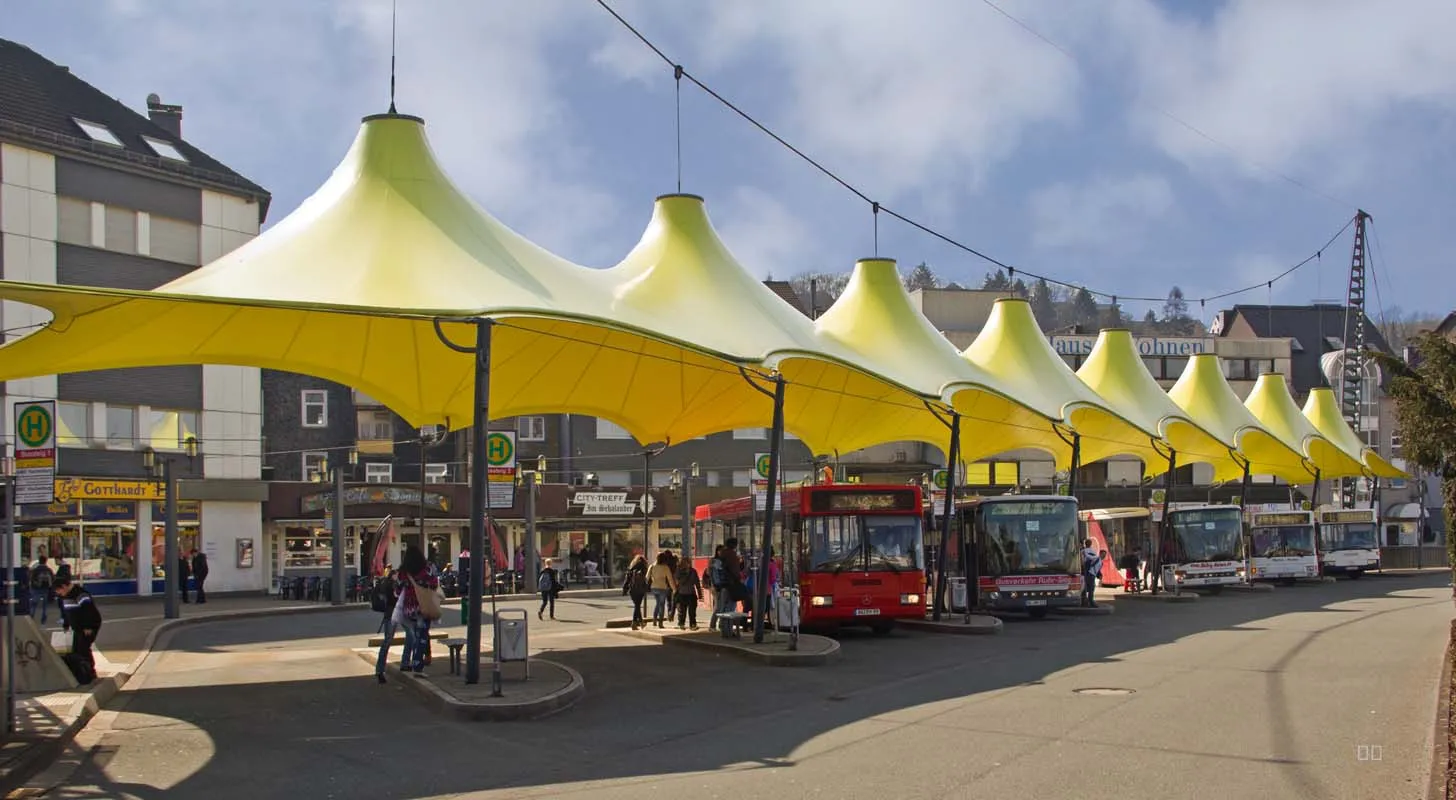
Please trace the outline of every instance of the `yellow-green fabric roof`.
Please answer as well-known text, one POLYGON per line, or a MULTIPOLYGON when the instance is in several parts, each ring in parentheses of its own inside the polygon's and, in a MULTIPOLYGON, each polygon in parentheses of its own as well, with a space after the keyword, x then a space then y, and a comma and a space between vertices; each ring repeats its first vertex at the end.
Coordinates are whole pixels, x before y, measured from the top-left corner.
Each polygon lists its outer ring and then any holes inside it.
MULTIPOLYGON (((1175 450, 1179 464, 1199 462, 1212 464, 1216 472, 1242 474, 1242 467, 1231 454, 1234 443, 1223 439, 1199 425, 1170 398, 1151 376, 1138 353, 1130 331, 1123 329, 1104 329, 1077 374, 1090 388, 1125 415, 1146 430, 1155 431, 1175 450)), ((1151 443, 1135 450, 1120 450, 1107 446, 1097 452, 1099 457, 1128 453, 1142 458, 1146 466, 1146 474, 1157 475, 1167 470, 1166 452, 1154 448, 1151 443)))
MULTIPOLYGON (((1276 476, 1292 483, 1298 483, 1312 477, 1302 453, 1285 444, 1258 421, 1242 403, 1225 378, 1217 356, 1209 352, 1191 356, 1176 384, 1168 390, 1168 396, 1195 422, 1222 440, 1236 443, 1238 455, 1248 461, 1251 474, 1276 476)), ((1225 465, 1223 469, 1215 468, 1215 481, 1229 481, 1241 478, 1241 470, 1235 465, 1225 465)))
MULTIPOLYGON (((244 246, 153 292, 0 282, 0 298, 44 307, 55 315, 51 325, 0 348, 0 380, 100 369, 174 364, 233 364, 302 372, 357 387, 416 424, 444 423, 456 428, 470 424, 473 389, 473 358, 439 344, 433 320, 495 317, 490 397, 492 417, 570 411, 614 420, 642 442, 678 441, 729 428, 769 424, 771 400, 745 382, 736 365, 771 367, 794 360, 787 397, 794 410, 794 430, 818 453, 840 448, 833 432, 867 419, 896 425, 898 408, 916 409, 913 393, 850 366, 842 354, 820 352, 812 325, 779 308, 785 305, 732 260, 705 223, 685 231, 672 206, 692 207, 695 201, 661 203, 641 245, 615 270, 591 270, 561 259, 520 236, 477 207, 444 174, 431 152, 421 120, 397 114, 366 118, 349 152, 325 184, 292 214, 244 246), (697 319, 679 305, 698 293, 697 319), (637 268, 637 281, 621 280, 637 268)), ((443 331, 458 343, 471 344, 473 325, 444 321, 443 331)))
POLYGON ((1244 404, 1257 420, 1288 446, 1299 449, 1323 480, 1364 475, 1364 467, 1357 458, 1346 453, 1316 430, 1301 412, 1290 393, 1284 375, 1277 373, 1266 373, 1260 376, 1244 404))
MULTIPOLYGON (((1027 431, 1028 424, 1046 437, 1055 438, 1052 422, 1031 406, 1040 399, 1020 396, 1012 400, 1019 387, 1004 385, 980 367, 960 357, 954 346, 912 305, 893 260, 877 258, 858 261, 841 295, 814 323, 821 338, 853 353, 858 363, 917 391, 926 399, 953 406, 962 416, 961 459, 967 461, 1016 447, 1036 430, 1027 431)), ((950 429, 927 410, 921 417, 898 427, 866 426, 860 436, 860 447, 898 440, 926 441, 947 450, 950 429)))
POLYGON ((1313 427, 1347 454, 1357 457, 1371 474, 1380 478, 1408 478, 1408 475, 1384 459, 1359 439, 1342 415, 1333 390, 1327 387, 1312 389, 1301 412, 1313 427))
MULTIPOLYGON (((998 449, 982 452, 978 457, 1017 448, 1037 448, 1054 454, 1058 470, 1071 466, 1071 444, 1046 430, 1043 420, 1049 418, 1065 422, 1081 436, 1081 461, 1085 464, 1114 453, 1150 451, 1156 432, 1144 427, 1088 387, 1055 352, 1037 324, 1027 300, 1017 298, 997 299, 985 326, 962 356, 1012 392, 1012 396, 1028 407, 1028 411, 1007 417, 1002 421, 1020 431, 1020 435, 1005 437, 995 443, 998 449)), ((975 443, 965 442, 968 453, 977 450, 975 443)))

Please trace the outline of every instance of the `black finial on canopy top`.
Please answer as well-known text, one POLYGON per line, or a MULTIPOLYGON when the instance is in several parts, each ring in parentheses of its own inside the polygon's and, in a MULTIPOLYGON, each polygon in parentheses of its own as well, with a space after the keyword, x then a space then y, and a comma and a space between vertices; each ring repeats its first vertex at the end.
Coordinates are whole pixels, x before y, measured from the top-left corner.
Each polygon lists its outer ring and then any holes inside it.
POLYGON ((397 0, 394 0, 392 4, 391 29, 391 51, 390 74, 390 97, 389 114, 396 114, 395 96, 396 84, 396 62, 397 40, 397 0))

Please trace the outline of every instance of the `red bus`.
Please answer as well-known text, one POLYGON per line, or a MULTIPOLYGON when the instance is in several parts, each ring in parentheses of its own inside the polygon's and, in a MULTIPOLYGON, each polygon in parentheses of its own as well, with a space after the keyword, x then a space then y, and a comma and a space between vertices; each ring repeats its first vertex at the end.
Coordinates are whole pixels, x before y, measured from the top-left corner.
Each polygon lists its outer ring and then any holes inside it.
MULTIPOLYGON (((925 572, 920 488, 913 486, 842 484, 783 488, 783 522, 776 522, 771 540, 776 554, 789 556, 781 561, 782 583, 800 588, 800 621, 804 628, 830 628, 849 625, 867 625, 877 633, 889 632, 897 618, 925 619, 925 572), (785 547, 784 532, 790 539, 785 547)), ((716 547, 729 538, 737 538, 745 563, 754 566, 763 526, 756 499, 745 496, 695 508, 694 565, 702 575, 716 547)))

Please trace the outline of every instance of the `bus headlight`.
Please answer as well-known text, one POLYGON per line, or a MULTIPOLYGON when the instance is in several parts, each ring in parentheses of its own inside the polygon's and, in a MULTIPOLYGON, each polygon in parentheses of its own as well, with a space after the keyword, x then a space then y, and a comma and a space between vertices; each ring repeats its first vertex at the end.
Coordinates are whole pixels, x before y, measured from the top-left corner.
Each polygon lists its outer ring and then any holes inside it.
POLYGON ((996 601, 1001 599, 1001 595, 999 591, 992 591, 987 594, 988 600, 992 601, 996 601))
POLYGON ((1241 579, 1245 577, 1245 568, 1241 566, 1236 569, 1235 573, 1237 577, 1241 579))
POLYGON ((911 605, 920 604, 922 601, 922 596, 919 594, 902 594, 900 597, 900 603, 903 605, 911 605))
POLYGON ((1176 581, 1180 582, 1184 581, 1186 577, 1186 571, 1180 570, 1174 572, 1176 581))
POLYGON ((811 606, 818 607, 829 607, 833 605, 833 596, 827 596, 819 595, 811 597, 811 606))

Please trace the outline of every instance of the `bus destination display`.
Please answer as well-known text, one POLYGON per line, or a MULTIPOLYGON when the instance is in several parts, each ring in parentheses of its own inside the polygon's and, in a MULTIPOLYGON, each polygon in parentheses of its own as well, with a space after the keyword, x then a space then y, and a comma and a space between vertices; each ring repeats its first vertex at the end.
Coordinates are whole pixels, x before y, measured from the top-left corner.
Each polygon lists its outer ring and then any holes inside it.
POLYGON ((1348 510, 1326 511, 1321 513, 1321 522, 1327 524, 1347 524, 1370 523, 1374 522, 1374 512, 1367 509, 1357 509, 1355 510, 1348 510))
POLYGON ((843 492, 817 492, 811 495, 811 511, 816 512, 893 511, 920 511, 913 491, 843 492))
POLYGON ((1253 515, 1252 526, 1257 527, 1270 527, 1300 525, 1306 525, 1311 524, 1311 519, 1309 514, 1305 512, 1289 512, 1285 513, 1261 513, 1253 515))

